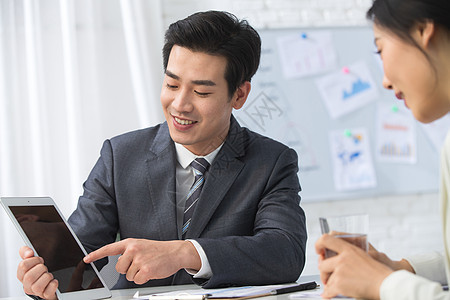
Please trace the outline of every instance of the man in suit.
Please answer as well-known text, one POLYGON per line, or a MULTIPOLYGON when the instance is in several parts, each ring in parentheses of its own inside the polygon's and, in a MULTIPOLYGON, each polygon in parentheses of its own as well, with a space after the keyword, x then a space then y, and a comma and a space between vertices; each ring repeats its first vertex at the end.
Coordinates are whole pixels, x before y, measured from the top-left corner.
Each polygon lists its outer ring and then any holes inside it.
MULTIPOLYGON (((295 151, 280 143, 241 127, 232 115, 232 110, 242 108, 251 89, 250 81, 259 65, 261 43, 258 33, 250 26, 229 13, 209 11, 192 15, 171 25, 166 33, 163 51, 165 75, 161 93, 161 100, 166 122, 157 126, 124 134, 106 141, 102 148, 100 157, 84 185, 84 192, 69 222, 88 251, 93 251, 85 258, 85 262, 93 262, 108 256, 121 254, 115 268, 122 274, 116 286, 121 288, 140 286, 183 284, 195 282, 207 288, 237 285, 262 285, 296 281, 304 267, 306 238, 305 215, 299 204, 298 160, 295 151), (198 172, 194 159, 203 167, 198 172), (114 242, 118 232, 122 241, 114 242), (199 197, 190 197, 198 192, 199 197)), ((31 249, 24 247, 19 251, 23 259, 18 269, 18 278, 23 282, 25 293, 53 299, 58 283, 47 272, 42 260, 33 256, 31 249)))

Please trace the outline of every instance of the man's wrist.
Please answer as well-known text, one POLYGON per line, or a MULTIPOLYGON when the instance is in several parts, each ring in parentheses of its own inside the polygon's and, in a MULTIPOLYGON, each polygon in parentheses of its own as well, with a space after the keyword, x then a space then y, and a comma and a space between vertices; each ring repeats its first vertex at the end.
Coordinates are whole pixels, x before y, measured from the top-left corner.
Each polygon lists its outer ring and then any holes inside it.
POLYGON ((209 261, 203 248, 199 243, 199 242, 195 240, 190 239, 186 241, 188 241, 192 243, 196 250, 200 258, 201 266, 199 270, 191 270, 185 269, 189 274, 194 276, 194 279, 209 279, 213 276, 209 261))
POLYGON ((199 271, 202 265, 200 256, 196 248, 192 242, 188 240, 184 241, 183 240, 183 245, 181 253, 182 268, 192 270, 195 272, 199 271))

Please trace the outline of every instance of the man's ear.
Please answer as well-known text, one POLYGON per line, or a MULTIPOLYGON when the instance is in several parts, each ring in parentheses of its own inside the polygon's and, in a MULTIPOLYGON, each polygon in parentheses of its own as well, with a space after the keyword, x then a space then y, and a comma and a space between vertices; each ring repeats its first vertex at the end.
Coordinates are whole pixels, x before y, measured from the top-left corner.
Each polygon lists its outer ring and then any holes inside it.
POLYGON ((232 107, 237 110, 241 108, 245 103, 250 92, 251 88, 251 84, 249 81, 245 81, 241 86, 239 86, 235 93, 232 100, 233 102, 232 107))
POLYGON ((419 23, 417 26, 416 31, 419 44, 425 49, 430 46, 430 43, 433 37, 435 36, 436 32, 436 28, 434 22, 430 21, 424 21, 426 22, 419 23))

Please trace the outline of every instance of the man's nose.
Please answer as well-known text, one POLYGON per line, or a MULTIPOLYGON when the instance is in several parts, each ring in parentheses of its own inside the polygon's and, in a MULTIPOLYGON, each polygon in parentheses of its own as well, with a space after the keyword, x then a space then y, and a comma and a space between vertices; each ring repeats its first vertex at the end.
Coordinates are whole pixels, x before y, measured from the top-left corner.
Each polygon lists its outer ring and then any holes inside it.
POLYGON ((172 105, 178 112, 188 112, 192 111, 193 107, 192 102, 192 96, 189 92, 184 89, 180 89, 176 94, 173 100, 172 105))

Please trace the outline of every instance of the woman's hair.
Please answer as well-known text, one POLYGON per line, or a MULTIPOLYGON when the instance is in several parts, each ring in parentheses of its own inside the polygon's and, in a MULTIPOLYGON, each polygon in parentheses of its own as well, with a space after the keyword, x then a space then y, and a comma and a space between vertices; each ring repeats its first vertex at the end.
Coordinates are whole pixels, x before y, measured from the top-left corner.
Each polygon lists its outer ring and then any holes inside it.
POLYGON ((250 81, 257 70, 260 62, 261 42, 259 34, 244 20, 239 20, 232 13, 216 11, 209 11, 196 13, 184 19, 171 24, 165 34, 165 41, 163 49, 163 64, 165 72, 167 67, 170 53, 173 46, 176 45, 187 48, 193 51, 203 52, 212 55, 216 55, 225 57, 227 61, 225 73, 225 78, 228 84, 228 91, 231 98, 238 87, 246 81, 250 81))
POLYGON ((411 30, 413 26, 422 22, 431 21, 436 25, 446 30, 446 32, 450 34, 450 0, 374 0, 372 6, 367 13, 367 18, 373 21, 376 25, 381 27, 390 31, 405 41, 417 46, 417 44, 410 35, 411 30))

